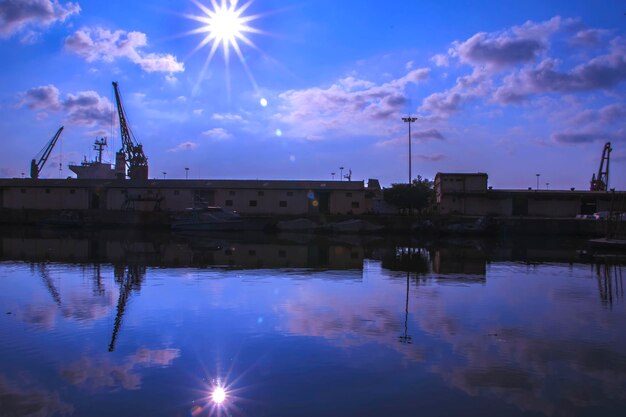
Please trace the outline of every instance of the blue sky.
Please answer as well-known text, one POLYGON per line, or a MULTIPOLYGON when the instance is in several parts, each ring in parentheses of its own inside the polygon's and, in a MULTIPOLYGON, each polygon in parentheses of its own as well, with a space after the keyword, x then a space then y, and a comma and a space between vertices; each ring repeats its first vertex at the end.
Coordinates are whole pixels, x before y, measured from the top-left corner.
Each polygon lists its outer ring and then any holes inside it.
MULTIPOLYGON (((113 93, 110 81, 118 81, 133 133, 143 145, 149 160, 151 177, 184 178, 188 166, 190 178, 329 179, 342 166, 353 171, 353 179, 379 178, 384 185, 408 180, 408 129, 400 118, 410 112, 420 118, 413 126, 413 174, 432 178, 436 172, 487 172, 494 188, 523 188, 536 185, 536 173, 541 173, 541 187, 587 189, 591 174, 597 171, 604 142, 613 142, 610 186, 626 189, 626 99, 626 4, 622 1, 474 1, 470 2, 412 1, 396 5, 370 1, 253 1, 241 16, 258 16, 247 24, 259 31, 245 34, 255 47, 239 41, 241 52, 252 78, 232 50, 228 68, 220 48, 203 72, 211 44, 193 53, 203 34, 185 34, 204 25, 188 15, 203 16, 201 8, 190 0, 138 2, 120 1, 0 0, 0 52, 4 58, 0 98, 3 114, 0 124, 4 150, 0 155, 0 177, 28 176, 29 162, 62 124, 66 128, 42 176, 52 178, 70 176, 66 164, 94 157, 91 146, 96 137, 109 137, 110 160, 120 145, 119 130, 112 113, 113 93)), ((211 0, 196 0, 212 9, 211 0)))

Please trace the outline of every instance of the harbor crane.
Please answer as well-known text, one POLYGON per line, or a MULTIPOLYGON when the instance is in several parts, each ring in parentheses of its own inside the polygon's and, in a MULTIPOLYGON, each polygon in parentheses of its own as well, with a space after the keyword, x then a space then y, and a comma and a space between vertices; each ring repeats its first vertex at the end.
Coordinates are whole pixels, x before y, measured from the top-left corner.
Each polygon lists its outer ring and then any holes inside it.
POLYGON ((590 184, 590 191, 606 191, 608 187, 609 181, 609 171, 610 153, 612 150, 611 146, 611 142, 607 142, 604 146, 597 176, 593 174, 590 184))
POLYGON ((31 178, 36 179, 38 178, 53 149, 61 134, 64 128, 65 127, 61 126, 56 133, 52 138, 46 145, 35 157, 31 162, 31 168, 30 170, 31 178), (37 157, 40 159, 37 162, 37 157))
POLYGON ((127 122, 127 117, 123 107, 117 82, 112 82, 114 89, 119 118, 122 147, 117 154, 116 161, 116 165, 123 155, 128 172, 128 177, 132 180, 148 180, 148 161, 143 151, 143 147, 135 138, 127 122))

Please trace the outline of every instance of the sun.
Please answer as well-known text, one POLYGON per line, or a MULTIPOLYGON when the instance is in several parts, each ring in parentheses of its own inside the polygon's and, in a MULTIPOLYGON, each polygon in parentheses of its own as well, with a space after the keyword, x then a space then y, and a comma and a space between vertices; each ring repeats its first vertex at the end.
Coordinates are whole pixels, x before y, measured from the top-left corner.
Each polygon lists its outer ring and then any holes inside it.
POLYGON ((219 48, 222 48, 226 69, 227 80, 229 83, 229 65, 231 50, 237 55, 255 89, 259 90, 242 51, 241 43, 258 50, 257 46, 250 39, 249 34, 260 34, 264 32, 251 26, 250 23, 262 16, 260 15, 246 15, 245 13, 252 4, 252 0, 240 5, 237 0, 210 0, 210 5, 206 5, 197 0, 190 0, 202 11, 201 15, 186 14, 185 17, 198 22, 203 25, 185 34, 202 34, 203 38, 190 54, 193 54, 206 46, 210 49, 201 71, 199 80, 203 79, 209 65, 219 48))

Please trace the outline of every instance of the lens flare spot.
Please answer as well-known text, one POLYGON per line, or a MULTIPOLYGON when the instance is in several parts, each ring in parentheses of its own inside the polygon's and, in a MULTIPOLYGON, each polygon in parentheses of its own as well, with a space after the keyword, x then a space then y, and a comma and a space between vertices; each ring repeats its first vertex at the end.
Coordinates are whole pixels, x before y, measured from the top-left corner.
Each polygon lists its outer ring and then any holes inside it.
POLYGON ((223 403, 226 399, 226 392, 224 388, 220 386, 216 386, 218 387, 215 387, 211 395, 211 398, 213 402, 219 405, 223 403))
POLYGON ((275 132, 276 136, 280 137, 284 134, 283 133, 281 129, 276 129, 277 130, 275 132))
POLYGON ((312 202, 312 206, 314 207, 318 207, 319 206, 319 202, 317 200, 313 200, 312 202))
POLYGON ((262 107, 266 107, 268 104, 268 100, 265 98, 261 98, 260 100, 260 104, 262 107))

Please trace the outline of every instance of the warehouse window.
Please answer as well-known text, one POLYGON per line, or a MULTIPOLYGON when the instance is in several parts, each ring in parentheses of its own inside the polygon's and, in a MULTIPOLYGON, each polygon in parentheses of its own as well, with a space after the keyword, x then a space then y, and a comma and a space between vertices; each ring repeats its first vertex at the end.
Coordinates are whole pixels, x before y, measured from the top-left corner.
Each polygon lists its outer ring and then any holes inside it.
POLYGON ((231 190, 229 191, 229 195, 233 196, 234 194, 235 196, 235 191, 231 190))
POLYGON ((250 200, 249 202, 249 206, 252 207, 256 207, 257 205, 257 200, 250 200))
POLYGON ((279 201, 279 207, 283 207, 281 208, 287 207, 287 201, 279 201))
POLYGON ((225 202, 225 206, 233 206, 233 200, 226 200, 225 202))
POLYGON ((351 204, 351 207, 354 208, 359 208, 360 206, 359 202, 355 201, 354 200, 351 204))
POLYGON ((256 250, 252 249, 251 248, 248 252, 249 256, 255 256, 256 254, 256 250))

